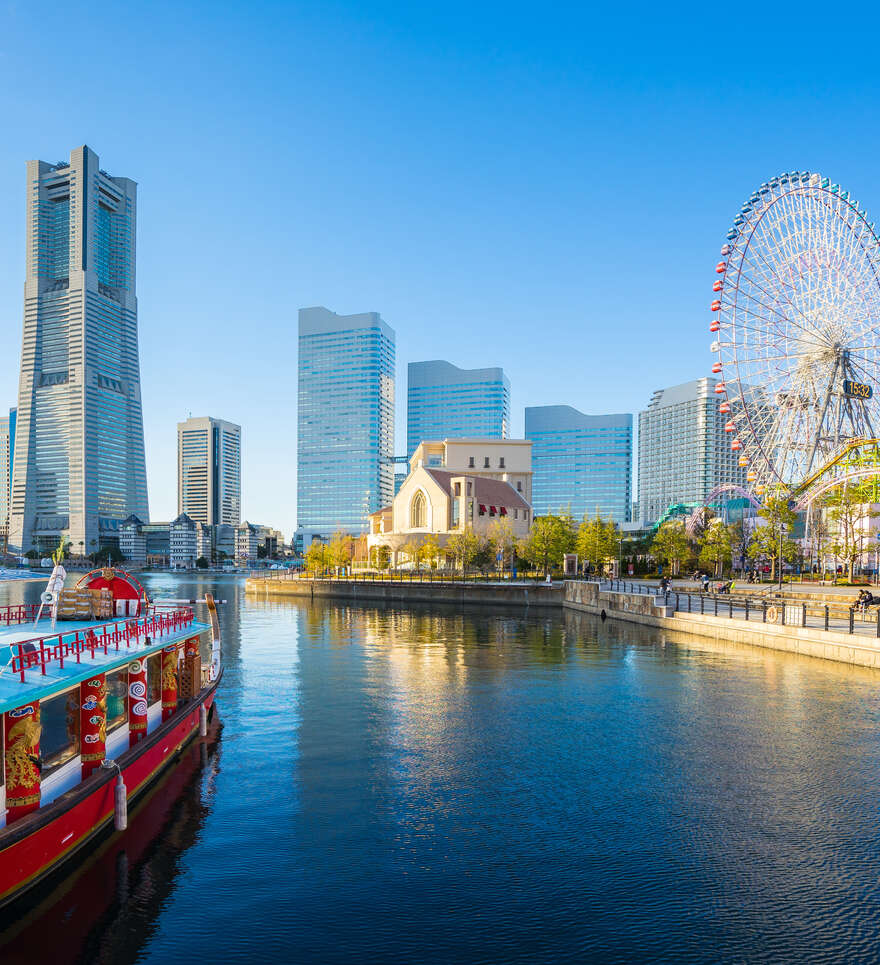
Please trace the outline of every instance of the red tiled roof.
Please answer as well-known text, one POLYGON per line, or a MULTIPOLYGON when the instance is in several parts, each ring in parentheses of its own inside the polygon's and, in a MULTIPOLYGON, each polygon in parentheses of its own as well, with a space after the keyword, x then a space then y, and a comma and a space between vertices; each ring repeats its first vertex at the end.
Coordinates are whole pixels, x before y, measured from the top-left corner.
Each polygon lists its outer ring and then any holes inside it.
POLYGON ((425 467, 427 471, 449 496, 452 492, 452 478, 463 478, 473 483, 473 496, 477 501, 487 505, 504 506, 510 508, 531 509, 530 505, 525 500, 509 483, 499 480, 425 467))

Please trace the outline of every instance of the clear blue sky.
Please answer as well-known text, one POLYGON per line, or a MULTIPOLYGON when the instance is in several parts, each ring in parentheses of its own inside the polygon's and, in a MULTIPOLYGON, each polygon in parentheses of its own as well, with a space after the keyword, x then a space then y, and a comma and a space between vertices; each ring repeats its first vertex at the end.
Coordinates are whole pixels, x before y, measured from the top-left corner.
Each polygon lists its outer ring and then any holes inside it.
POLYGON ((342 313, 377 310, 398 332, 398 450, 404 451, 406 361, 441 357, 462 365, 502 365, 511 377, 515 433, 521 433, 524 405, 569 403, 587 412, 639 411, 654 389, 707 374, 712 270, 729 223, 759 183, 786 169, 815 169, 844 184, 879 222, 876 15, 800 5, 518 5, 514 3, 244 3, 44 4, 0 0, 0 406, 14 403, 17 392, 24 266, 24 161, 65 159, 72 147, 88 142, 108 170, 139 182, 138 297, 148 473, 152 518, 169 519, 176 512, 176 422, 191 412, 235 420, 243 426, 243 511, 249 519, 293 530, 295 521, 296 312, 319 303, 342 313))

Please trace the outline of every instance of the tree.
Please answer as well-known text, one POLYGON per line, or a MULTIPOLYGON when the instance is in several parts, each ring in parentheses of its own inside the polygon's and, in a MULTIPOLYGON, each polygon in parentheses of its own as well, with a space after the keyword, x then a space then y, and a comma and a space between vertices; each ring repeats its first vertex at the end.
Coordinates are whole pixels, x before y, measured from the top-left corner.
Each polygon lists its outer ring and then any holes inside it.
POLYGON ((491 570, 495 562, 495 552, 492 544, 486 536, 477 537, 477 547, 473 562, 475 567, 484 572, 491 570))
POLYGON ((732 531, 719 517, 710 521, 704 531, 700 540, 700 563, 705 566, 711 567, 715 576, 719 577, 723 576, 725 564, 730 563, 732 554, 732 531))
POLYGON ((329 562, 327 547, 319 541, 314 541, 307 549, 305 555, 306 569, 314 572, 323 572, 329 562))
POLYGON ((790 532, 797 518, 797 514, 791 508, 786 496, 767 496, 762 504, 760 515, 767 523, 757 526, 752 535, 747 552, 750 559, 754 560, 763 556, 771 562, 771 579, 776 580, 776 563, 780 558, 780 544, 782 551, 782 561, 793 562, 798 558, 798 546, 784 534, 790 532))
POLYGON ((342 531, 337 531, 332 538, 328 548, 329 564, 339 568, 348 566, 352 559, 354 547, 353 542, 350 535, 342 531))
POLYGON ((479 540, 471 529, 466 529, 451 536, 447 543, 447 552, 452 558, 455 567, 460 567, 463 573, 473 565, 479 550, 479 540))
POLYGON ((268 557, 268 550, 266 546, 262 544, 257 546, 257 559, 264 559, 268 557))
POLYGON ((504 516, 493 521, 490 525, 488 532, 488 538, 492 546, 496 559, 500 558, 501 569, 506 570, 508 559, 512 557, 516 543, 512 522, 508 517, 504 516))
POLYGON ((421 540, 414 537, 406 542, 402 548, 407 557, 417 571, 421 570, 421 540))
POLYGON ((34 549, 30 549, 23 554, 25 558, 33 560, 40 558, 40 555, 38 551, 34 549))
POLYGON ((597 570, 601 568, 604 561, 617 555, 620 536, 617 525, 611 520, 604 521, 599 517, 598 512, 592 520, 585 516, 578 529, 576 544, 577 553, 582 562, 589 562, 597 570))
POLYGON ((673 575, 677 575, 680 569, 681 563, 691 557, 691 548, 685 528, 684 521, 680 519, 669 519, 660 526, 655 534, 651 544, 651 552, 659 562, 668 562, 673 575))
POLYGON ((846 487, 831 493, 825 499, 826 514, 832 534, 830 549, 835 556, 847 564, 849 582, 852 582, 856 563, 862 555, 868 551, 868 546, 873 545, 871 520, 877 518, 880 514, 872 509, 872 504, 865 501, 865 497, 858 487, 846 487))
POLYGON ((438 564, 440 555, 440 548, 438 539, 435 534, 430 534, 424 540, 420 548, 419 555, 421 560, 427 564, 430 569, 435 570, 438 564))
POLYGON ((552 566, 561 565, 564 554, 570 551, 576 539, 569 517, 549 514, 535 518, 529 536, 520 542, 517 547, 518 554, 535 567, 548 574, 552 566))
POLYGON ((389 568, 390 558, 390 551, 388 546, 383 544, 375 548, 376 550, 375 558, 378 569, 385 571, 389 568))
POLYGON ((207 558, 203 556, 201 556, 197 559, 195 564, 197 568, 202 569, 207 569, 209 564, 207 558))
POLYGON ((117 547, 110 545, 104 545, 91 554, 91 558, 94 563, 109 561, 115 564, 121 562, 124 558, 122 553, 117 547))

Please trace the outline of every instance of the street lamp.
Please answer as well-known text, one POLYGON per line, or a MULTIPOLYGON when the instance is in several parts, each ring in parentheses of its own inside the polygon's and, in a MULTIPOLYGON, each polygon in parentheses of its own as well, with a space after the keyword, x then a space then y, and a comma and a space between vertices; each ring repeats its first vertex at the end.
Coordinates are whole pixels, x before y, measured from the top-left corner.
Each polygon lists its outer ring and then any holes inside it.
POLYGON ((779 583, 778 588, 780 592, 782 591, 783 581, 783 538, 786 531, 786 524, 780 520, 779 541, 778 563, 779 567, 779 583))

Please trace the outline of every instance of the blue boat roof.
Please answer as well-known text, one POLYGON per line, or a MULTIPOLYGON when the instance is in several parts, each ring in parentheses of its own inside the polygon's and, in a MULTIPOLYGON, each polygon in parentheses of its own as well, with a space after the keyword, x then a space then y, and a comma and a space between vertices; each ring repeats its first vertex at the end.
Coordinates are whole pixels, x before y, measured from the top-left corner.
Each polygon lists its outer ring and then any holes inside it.
POLYGON ((94 657, 90 649, 83 651, 78 662, 74 654, 66 655, 63 660, 53 659, 45 663, 45 675, 39 665, 26 669, 24 684, 18 671, 13 672, 12 660, 19 652, 16 644, 28 641, 37 643, 42 638, 48 646, 58 644, 59 634, 63 642, 72 644, 78 632, 106 627, 108 631, 136 623, 142 628, 146 621, 142 618, 111 621, 104 620, 59 621, 54 632, 45 633, 48 623, 36 628, 31 622, 0 628, 0 713, 17 708, 30 701, 44 698, 75 685, 97 673, 107 673, 125 666, 136 656, 141 657, 160 651, 165 647, 209 630, 209 625, 194 621, 182 627, 152 638, 149 645, 144 644, 144 636, 127 646, 121 640, 118 650, 115 645, 110 645, 105 655, 103 646, 95 649, 94 657))

